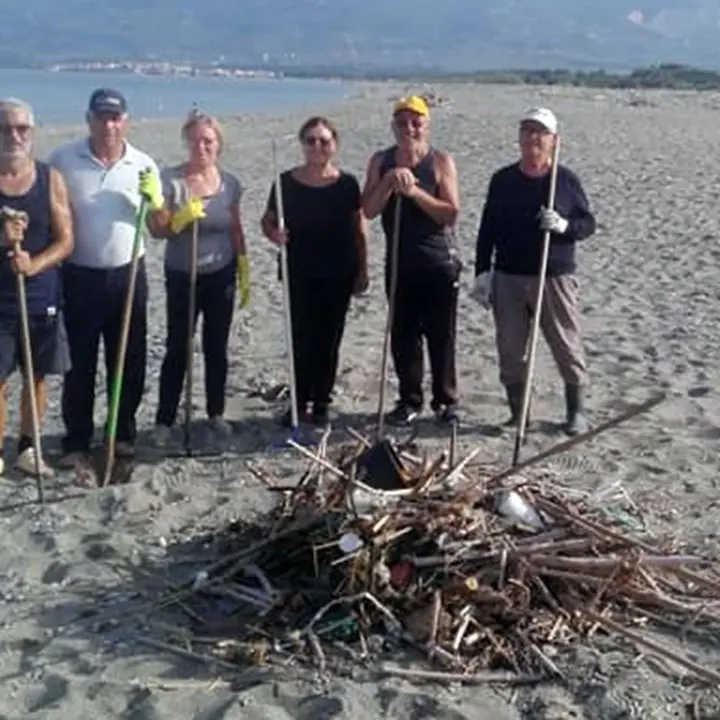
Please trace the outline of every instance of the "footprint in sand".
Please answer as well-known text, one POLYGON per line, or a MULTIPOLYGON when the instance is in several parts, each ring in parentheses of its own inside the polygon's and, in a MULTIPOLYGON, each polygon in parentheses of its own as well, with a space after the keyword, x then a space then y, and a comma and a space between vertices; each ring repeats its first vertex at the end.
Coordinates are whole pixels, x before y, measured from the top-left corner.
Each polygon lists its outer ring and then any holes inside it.
POLYGON ((112 536, 105 533, 95 533, 83 536, 81 540, 81 545, 83 546, 85 555, 88 560, 95 561, 112 558, 117 555, 117 551, 111 543, 112 536))
POLYGON ((471 720, 468 716, 451 708, 429 695, 418 693, 405 693, 388 689, 380 689, 377 695, 384 717, 392 718, 397 717, 410 717, 414 720, 471 720))
POLYGON ((133 690, 124 710, 118 717, 122 720, 160 720, 161 717, 156 710, 156 700, 153 696, 152 691, 145 688, 133 690))
POLYGON ((300 701, 297 712, 294 716, 294 720, 330 720, 343 717, 344 706, 343 701, 339 698, 331 696, 311 696, 300 701))
POLYGON ((68 695, 69 684, 67 680, 60 675, 46 675, 42 682, 42 687, 36 690, 32 690, 26 703, 28 712, 32 713, 47 709, 56 705, 68 695))
POLYGON ((42 576, 42 583, 50 585, 54 585, 63 583, 67 577, 71 569, 71 565, 57 561, 52 561, 45 570, 42 576))

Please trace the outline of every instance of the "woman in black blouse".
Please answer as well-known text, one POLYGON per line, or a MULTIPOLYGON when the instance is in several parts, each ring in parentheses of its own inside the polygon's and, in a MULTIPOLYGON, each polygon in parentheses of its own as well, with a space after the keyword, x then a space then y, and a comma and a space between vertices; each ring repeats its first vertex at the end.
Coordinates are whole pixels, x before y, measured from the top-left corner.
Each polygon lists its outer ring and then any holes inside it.
MULTIPOLYGON (((322 425, 326 423, 338 366, 339 350, 351 297, 367 289, 366 225, 362 214, 360 188, 356 177, 339 169, 333 162, 338 143, 338 132, 327 118, 312 117, 303 124, 298 134, 306 162, 281 174, 285 232, 278 229, 274 183, 261 224, 264 235, 277 246, 287 244, 287 252, 297 399, 299 420, 322 425)), ((290 425, 290 411, 283 416, 283 424, 290 425)))

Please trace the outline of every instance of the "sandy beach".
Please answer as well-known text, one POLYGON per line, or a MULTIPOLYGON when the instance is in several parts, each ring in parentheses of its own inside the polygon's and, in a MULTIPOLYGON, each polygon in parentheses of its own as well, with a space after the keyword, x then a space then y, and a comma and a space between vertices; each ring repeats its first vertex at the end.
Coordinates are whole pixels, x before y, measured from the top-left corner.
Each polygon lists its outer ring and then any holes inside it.
MULTIPOLYGON (((164 638, 162 627, 179 623, 177 613, 146 613, 149 598, 158 597, 168 577, 188 577, 194 566, 169 551, 175 545, 268 509, 275 499, 247 470, 248 461, 287 481, 298 478, 307 462, 296 453, 271 449, 284 436, 273 421, 279 407, 261 398, 263 388, 286 382, 281 287, 276 279, 274 255, 258 228, 271 180, 270 141, 277 138, 283 168, 300 159, 295 133, 308 114, 328 114, 341 133, 340 164, 362 178, 370 153, 390 142, 390 102, 406 87, 369 84, 338 106, 303 108, 282 115, 226 117, 226 165, 244 184, 243 212, 252 269, 253 293, 249 310, 236 313, 232 333, 227 416, 236 429, 219 459, 164 457, 141 445, 153 424, 165 335, 162 243, 150 240, 147 254, 150 282, 148 385, 139 418, 143 436, 130 484, 89 491, 76 488, 72 472, 61 472, 47 486, 47 507, 34 505, 35 484, 8 471, 0 487, 0 679, 0 719, 248 720, 397 719, 469 720, 687 718, 687 706, 700 696, 701 718, 720 718, 720 690, 702 690, 676 665, 646 656, 623 640, 598 634, 592 646, 580 645, 557 658, 567 682, 526 689, 448 687, 375 677, 364 667, 323 687, 298 677, 236 681, 227 673, 146 645, 142 638, 164 638)), ((458 351, 464 421, 460 433, 461 453, 482 442, 482 460, 503 469, 511 460, 514 435, 487 432, 506 417, 503 389, 499 384, 492 318, 470 299, 475 235, 488 181, 493 170, 515 159, 516 118, 531 104, 549 105, 558 115, 563 133, 562 160, 580 175, 598 220, 598 233, 579 248, 585 334, 591 377, 587 409, 595 425, 662 390, 668 397, 656 410, 545 464, 561 484, 593 492, 618 482, 638 507, 651 534, 677 537, 682 545, 716 555, 720 428, 720 259, 716 147, 720 95, 659 92, 605 92, 581 89, 451 85, 432 88, 450 101, 433 112, 434 143, 454 153, 460 173, 462 208, 459 229, 464 261, 458 351)), ((343 424, 367 431, 376 408, 386 304, 380 283, 384 241, 373 223, 369 296, 353 300, 343 347, 334 419, 337 441, 344 440, 343 424)), ((564 439, 555 424, 564 418, 563 387, 544 343, 540 342, 533 413, 542 429, 529 435, 526 455, 564 439)), ((149 122, 133 128, 131 141, 165 165, 183 158, 178 123, 149 122)), ((705 665, 720 668, 717 636, 700 644, 669 634, 661 640, 705 665)), ((62 429, 57 381, 53 386, 44 440, 51 461, 57 456, 62 429)), ((202 355, 196 354, 195 441, 205 444, 202 355)), ((39 157, 84 129, 41 128, 38 138, 39 157)), ((14 378, 7 455, 14 456, 19 379, 14 378)), ((448 442, 444 431, 427 422, 420 440, 430 450, 448 442)), ((105 419, 104 376, 97 379, 96 427, 105 419)))

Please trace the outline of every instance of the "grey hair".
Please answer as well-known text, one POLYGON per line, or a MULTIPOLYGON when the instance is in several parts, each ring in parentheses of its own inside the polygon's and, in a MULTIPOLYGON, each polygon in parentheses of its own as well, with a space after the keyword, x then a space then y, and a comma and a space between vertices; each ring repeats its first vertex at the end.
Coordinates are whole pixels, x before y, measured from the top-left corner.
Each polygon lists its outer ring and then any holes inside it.
POLYGON ((11 113, 19 111, 23 112, 27 115, 29 124, 34 127, 35 123, 33 110, 29 104, 17 98, 4 98, 0 100, 0 116, 6 116, 11 113))

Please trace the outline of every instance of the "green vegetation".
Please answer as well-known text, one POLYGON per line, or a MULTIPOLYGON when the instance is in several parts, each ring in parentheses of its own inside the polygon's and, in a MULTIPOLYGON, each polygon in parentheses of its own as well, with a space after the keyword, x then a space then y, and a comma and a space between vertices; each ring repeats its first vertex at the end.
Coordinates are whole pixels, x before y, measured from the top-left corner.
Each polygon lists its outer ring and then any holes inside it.
POLYGON ((451 73, 435 69, 425 69, 412 72, 396 71, 363 70, 358 68, 307 68, 301 71, 289 68, 274 68, 283 72, 286 77, 319 77, 349 79, 414 81, 419 82, 473 82, 487 84, 555 85, 611 89, 658 89, 707 91, 720 89, 720 72, 702 69, 679 64, 660 64, 660 65, 637 69, 627 73, 612 73, 602 70, 583 71, 562 69, 487 71, 451 73))

